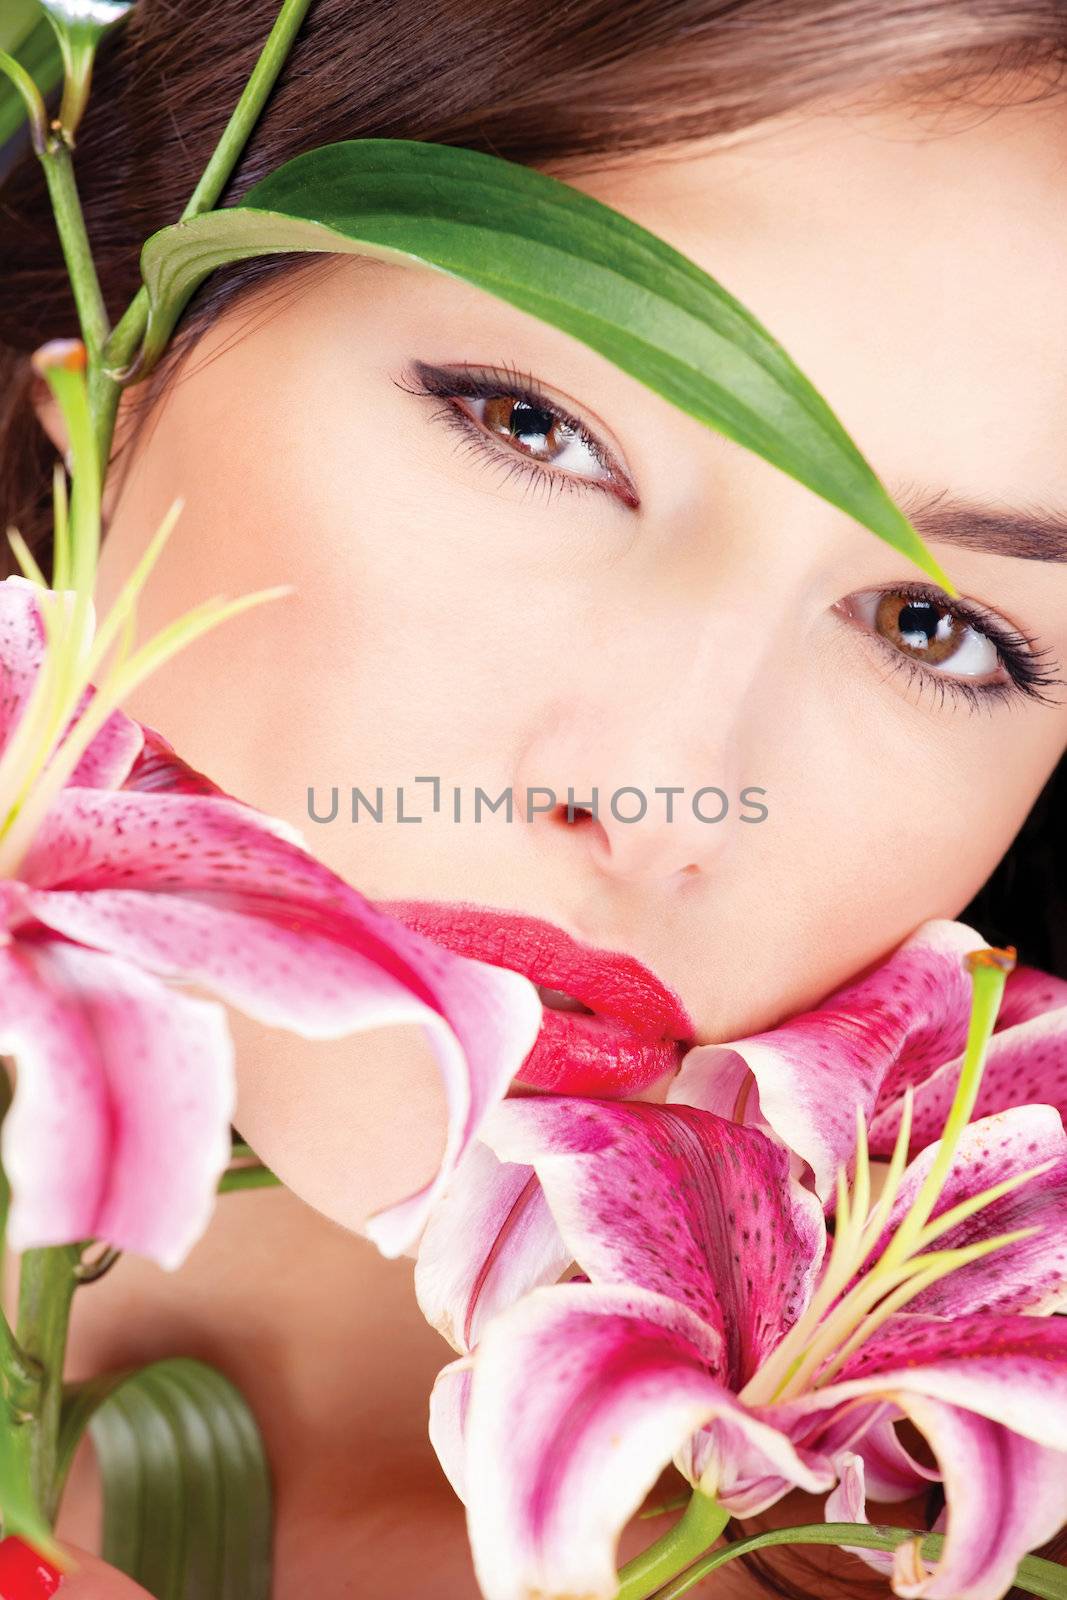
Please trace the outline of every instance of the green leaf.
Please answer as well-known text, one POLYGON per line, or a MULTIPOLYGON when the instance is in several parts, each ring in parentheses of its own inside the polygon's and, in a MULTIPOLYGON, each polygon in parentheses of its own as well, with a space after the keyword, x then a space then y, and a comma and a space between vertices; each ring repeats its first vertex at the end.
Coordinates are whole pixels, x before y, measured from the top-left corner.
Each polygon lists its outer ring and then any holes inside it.
MULTIPOLYGON (((63 74, 62 58, 55 32, 36 0, 3 0, 3 14, 0 20, 0 49, 13 56, 29 72, 44 98, 60 84, 63 74)), ((17 132, 26 119, 26 108, 13 83, 0 73, 0 147, 17 132)), ((4 176, 4 151, 0 148, 0 183, 4 176)))
MULTIPOLYGON (((769 1531, 731 1544, 700 1560, 659 1592, 656 1600, 678 1600, 709 1574, 742 1555, 773 1546, 796 1545, 829 1545, 891 1550, 913 1538, 921 1537, 923 1556, 932 1560, 939 1556, 943 1543, 942 1536, 894 1526, 838 1523, 825 1523, 769 1531)), ((1014 1585, 1043 1600, 1067 1600, 1067 1568, 1039 1557, 1028 1556, 1020 1563, 1014 1585)))
POLYGON ((294 158, 257 184, 235 206, 189 218, 153 234, 142 247, 141 266, 150 306, 139 376, 158 360, 190 295, 210 272, 228 261, 281 252, 351 253, 433 268, 481 288, 577 338, 684 411, 777 466, 902 552, 952 592, 952 585, 827 404, 771 334, 732 295, 686 256, 617 211, 545 173, 480 152, 417 141, 368 139, 321 146, 294 158))
POLYGON ((138 1582, 159 1600, 269 1600, 271 1585, 271 1484, 263 1447, 253 1415, 234 1385, 211 1368, 191 1358, 171 1358, 137 1372, 112 1375, 69 1388, 60 1443, 61 1470, 66 1471, 87 1421, 102 1476, 104 1496, 103 1558, 138 1582))

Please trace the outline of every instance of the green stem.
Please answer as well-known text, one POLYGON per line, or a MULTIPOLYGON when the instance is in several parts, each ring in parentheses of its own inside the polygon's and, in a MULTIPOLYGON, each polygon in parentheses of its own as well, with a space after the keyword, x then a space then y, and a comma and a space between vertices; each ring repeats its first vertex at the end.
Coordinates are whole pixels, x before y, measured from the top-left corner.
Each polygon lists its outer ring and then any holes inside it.
POLYGON ((82 336, 90 365, 98 364, 109 330, 107 311, 98 279, 75 181, 71 149, 60 135, 52 135, 40 157, 50 195, 58 232, 78 312, 82 336))
MULTIPOLYGON (((943 1546, 943 1536, 895 1526, 827 1523, 800 1527, 772 1530, 731 1544, 709 1555, 661 1591, 655 1600, 678 1600, 711 1573, 735 1559, 764 1548, 789 1545, 831 1545, 839 1547, 858 1547, 890 1551, 912 1539, 922 1538, 922 1555, 930 1560, 938 1559, 943 1546)), ((1039 1557, 1027 1556, 1020 1564, 1015 1580, 1016 1586, 1043 1600, 1061 1600, 1067 1593, 1067 1568, 1039 1557)))
POLYGON ((621 1571, 617 1600, 646 1600, 706 1551, 720 1535, 729 1518, 729 1513, 701 1491, 695 1490, 684 1514, 665 1536, 625 1566, 621 1571))
POLYGON ((71 1304, 77 1281, 75 1270, 84 1246, 75 1244, 26 1251, 22 1257, 20 1278, 18 1340, 22 1349, 41 1369, 38 1403, 31 1420, 30 1469, 34 1498, 48 1521, 53 1522, 56 1509, 56 1470, 63 1387, 63 1371, 71 1304))
MULTIPOLYGON (((4 1311, 0 1307, 0 1398, 7 1404, 9 1417, 31 1413, 38 1403, 42 1376, 40 1369, 27 1355, 17 1340, 4 1311)), ((10 1187, 0 1164, 0 1279, 2 1279, 6 1246, 6 1230, 10 1199, 10 1187)), ((0 1055, 0 1125, 13 1099, 9 1063, 0 1055)))
MULTIPOLYGON (((212 209, 232 174, 291 49, 312 0, 285 0, 252 72, 209 161, 181 215, 180 221, 212 209)), ((102 467, 108 458, 122 381, 128 381, 138 373, 138 362, 128 365, 143 337, 150 310, 147 290, 142 286, 119 320, 106 343, 102 371, 90 371, 90 399, 97 422, 98 445, 102 467)))

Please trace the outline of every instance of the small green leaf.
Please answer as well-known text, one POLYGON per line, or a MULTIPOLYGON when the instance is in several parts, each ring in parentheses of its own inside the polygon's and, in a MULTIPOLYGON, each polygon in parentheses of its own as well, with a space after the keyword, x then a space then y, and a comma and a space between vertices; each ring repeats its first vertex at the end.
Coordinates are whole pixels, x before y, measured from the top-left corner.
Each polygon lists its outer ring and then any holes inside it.
POLYGON ((160 1600, 269 1600, 271 1585, 271 1489, 268 1466, 254 1417, 234 1385, 212 1368, 190 1358, 171 1358, 138 1372, 112 1375, 69 1388, 59 1449, 64 1472, 88 1421, 105 1491, 103 1558, 138 1582, 160 1600))
MULTIPOLYGON (((35 0, 4 0, 0 22, 0 49, 10 53, 30 75, 45 98, 60 84, 63 74, 62 57, 54 30, 35 0), (12 5, 10 15, 5 8, 12 5)), ((0 147, 6 145, 26 120, 26 107, 15 86, 6 76, 0 75, 0 147)), ((5 177, 4 151, 0 148, 0 183, 5 177)))
POLYGON ((238 205, 188 218, 151 236, 143 247, 140 266, 150 302, 139 376, 158 360, 190 295, 210 272, 228 261, 281 252, 348 253, 431 267, 487 291, 584 342, 688 414, 766 459, 901 551, 954 594, 954 588, 830 408, 776 340, 744 306, 694 262, 646 229, 576 188, 529 167, 473 150, 408 140, 368 139, 322 146, 298 156, 252 187, 238 205))

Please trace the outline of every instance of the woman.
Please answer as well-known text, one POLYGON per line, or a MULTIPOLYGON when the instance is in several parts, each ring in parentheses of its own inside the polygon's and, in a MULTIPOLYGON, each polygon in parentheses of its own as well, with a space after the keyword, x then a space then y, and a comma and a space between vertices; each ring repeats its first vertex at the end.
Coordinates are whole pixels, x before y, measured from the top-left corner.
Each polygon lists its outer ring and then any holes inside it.
MULTIPOLYGON (((1061 196, 1067 125, 1055 78, 1067 45, 1067 17, 1059 3, 641 0, 622 8, 581 0, 565 8, 361 6, 318 0, 225 200, 301 149, 343 138, 389 135, 463 144, 543 168, 633 217, 700 263, 760 316, 822 391, 966 597, 952 605, 906 561, 784 475, 686 417, 578 342, 453 279, 356 258, 265 259, 215 273, 187 308, 170 361, 122 406, 99 599, 106 606, 176 494, 186 507, 144 603, 145 634, 207 595, 293 582, 292 597, 242 615, 141 689, 128 707, 228 790, 301 827, 315 853, 371 897, 483 957, 490 932, 410 902, 516 912, 643 963, 688 1013, 687 1039, 715 1043, 775 1025, 890 951, 927 917, 959 917, 1067 976, 1063 816, 1067 730, 1067 328, 1056 314, 1067 235, 1061 196), (348 807, 351 787, 389 797, 380 821, 348 807), (510 786, 516 810, 470 813, 476 787, 494 798, 510 786)), ((240 1071, 238 1127, 292 1190, 231 1197, 177 1275, 128 1258, 75 1306, 75 1375, 183 1350, 230 1372, 257 1412, 276 1476, 278 1596, 474 1597, 460 1509, 425 1441, 426 1395, 447 1352, 415 1310, 407 1262, 383 1262, 355 1234, 370 1213, 414 1190, 435 1167, 445 1121, 430 1056, 397 1029, 313 1048, 232 1015, 240 1071)), ((78 147, 79 180, 112 314, 137 288, 134 243, 177 216, 271 22, 274 0, 214 9, 211 28, 145 0, 102 57, 78 147)), ((40 537, 61 424, 27 377, 26 352, 74 325, 39 174, 27 159, 4 186, 2 518, 40 537)), ((92 1460, 80 1456, 59 1533, 92 1549, 98 1511, 92 1460)), ((751 1570, 722 1579, 721 1594, 829 1593, 829 1559, 799 1588, 751 1570)))

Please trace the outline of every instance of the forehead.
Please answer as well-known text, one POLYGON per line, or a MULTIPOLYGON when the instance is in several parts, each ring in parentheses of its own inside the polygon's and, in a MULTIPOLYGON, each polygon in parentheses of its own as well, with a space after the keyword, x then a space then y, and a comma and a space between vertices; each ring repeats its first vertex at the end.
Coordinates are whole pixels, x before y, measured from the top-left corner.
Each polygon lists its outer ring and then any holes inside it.
POLYGON ((566 174, 566 180, 636 219, 701 264, 765 323, 829 400, 881 473, 952 485, 976 495, 1059 500, 1067 496, 1067 309, 1063 293, 1067 246, 1067 97, 954 113, 942 123, 904 108, 826 111, 762 128, 739 142, 694 144, 667 160, 633 159, 609 171, 566 174))

